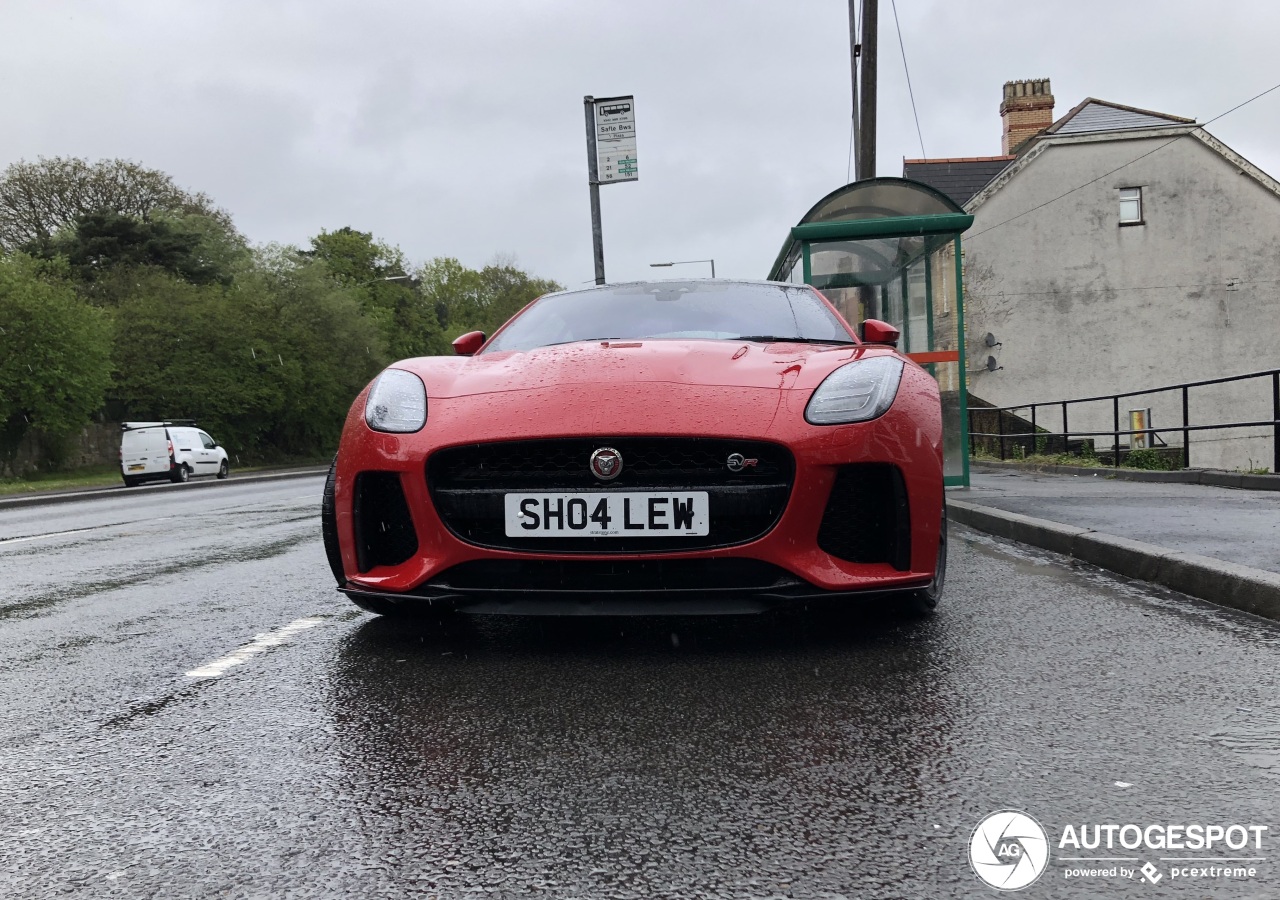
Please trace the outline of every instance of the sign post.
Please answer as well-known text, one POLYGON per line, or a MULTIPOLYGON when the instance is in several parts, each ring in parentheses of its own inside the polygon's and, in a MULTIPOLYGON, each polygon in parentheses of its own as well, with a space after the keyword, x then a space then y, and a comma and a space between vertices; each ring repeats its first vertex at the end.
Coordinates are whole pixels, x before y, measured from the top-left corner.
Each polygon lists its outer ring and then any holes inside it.
POLYGON ((1149 445, 1148 438, 1149 432, 1145 431, 1151 426, 1151 408, 1133 409, 1129 411, 1129 428, 1132 433, 1130 437, 1130 449, 1146 449, 1149 445))
POLYGON ((588 95, 584 99, 587 139, 589 188, 591 208, 595 278, 596 285, 605 284, 599 192, 600 185, 638 180, 638 171, 633 96, 598 98, 588 95))

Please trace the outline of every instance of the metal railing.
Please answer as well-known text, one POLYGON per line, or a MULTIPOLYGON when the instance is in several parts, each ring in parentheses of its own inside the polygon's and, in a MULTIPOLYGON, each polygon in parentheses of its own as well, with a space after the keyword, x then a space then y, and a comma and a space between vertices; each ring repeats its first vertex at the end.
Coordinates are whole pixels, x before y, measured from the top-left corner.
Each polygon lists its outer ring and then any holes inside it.
POLYGON ((1272 369, 1248 374, 1189 382, 1151 389, 1067 400, 1002 407, 969 407, 970 455, 975 451, 975 438, 998 438, 1000 460, 1006 460, 1008 440, 1021 439, 1019 446, 1027 439, 1060 438, 1065 451, 1071 438, 1094 438, 1100 436, 1110 436, 1112 440, 1113 465, 1119 467, 1121 458, 1120 437, 1129 436, 1131 446, 1133 435, 1146 435, 1149 439, 1162 433, 1182 433, 1182 464, 1184 468, 1190 467, 1190 441, 1192 432, 1216 431, 1225 429, 1271 427, 1273 446, 1272 472, 1280 473, 1280 369, 1272 369), (1269 420, 1210 424, 1191 424, 1189 389, 1200 387, 1269 377, 1271 384, 1273 418, 1269 420), (1161 394, 1175 391, 1181 392, 1182 425, 1157 428, 1149 425, 1140 429, 1124 430, 1120 429, 1120 399, 1161 394), (1113 428, 1109 431, 1070 431, 1068 425, 1068 407, 1078 404, 1108 401, 1112 402, 1113 428), (1061 409, 1062 431, 1041 430, 1037 424, 1037 411, 1050 408, 1061 409), (1031 432, 1005 432, 1005 413, 1023 418, 1018 412, 1028 410, 1030 415, 1031 432), (982 413, 995 413, 997 420, 998 432, 980 432, 973 429, 973 416, 982 413))

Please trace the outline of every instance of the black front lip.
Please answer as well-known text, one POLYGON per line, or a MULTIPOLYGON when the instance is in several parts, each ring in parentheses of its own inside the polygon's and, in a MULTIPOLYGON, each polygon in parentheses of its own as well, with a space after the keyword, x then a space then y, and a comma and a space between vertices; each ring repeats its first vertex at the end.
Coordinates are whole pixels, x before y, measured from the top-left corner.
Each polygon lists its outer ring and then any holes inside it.
POLYGON ((823 590, 797 578, 763 588, 711 588, 651 590, 544 590, 455 587, 427 584, 409 592, 383 592, 345 585, 337 589, 353 599, 364 598, 385 602, 406 610, 427 608, 479 614, 578 616, 748 615, 762 613, 772 609, 833 600, 863 600, 920 590, 924 585, 839 591, 823 590))

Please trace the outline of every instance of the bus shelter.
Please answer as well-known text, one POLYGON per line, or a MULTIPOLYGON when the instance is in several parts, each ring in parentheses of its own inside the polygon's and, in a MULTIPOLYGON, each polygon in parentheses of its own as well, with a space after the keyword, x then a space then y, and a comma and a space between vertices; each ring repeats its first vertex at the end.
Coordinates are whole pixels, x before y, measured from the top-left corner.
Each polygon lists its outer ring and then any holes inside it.
POLYGON ((770 272, 769 279, 811 285, 828 297, 849 323, 858 324, 868 318, 884 320, 900 331, 899 349, 929 371, 939 381, 943 411, 945 484, 967 486, 969 481, 962 272, 961 234, 974 220, 947 196, 922 183, 888 177, 857 181, 832 192, 817 202, 792 230, 770 272))

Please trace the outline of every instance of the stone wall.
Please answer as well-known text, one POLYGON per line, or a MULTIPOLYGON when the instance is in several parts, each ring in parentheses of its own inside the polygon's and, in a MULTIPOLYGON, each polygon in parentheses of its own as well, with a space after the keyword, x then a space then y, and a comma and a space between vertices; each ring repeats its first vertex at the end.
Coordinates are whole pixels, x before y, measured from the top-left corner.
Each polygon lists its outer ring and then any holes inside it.
POLYGON ((97 466, 119 464, 120 424, 113 422, 102 423, 92 423, 81 430, 79 434, 69 437, 58 447, 52 447, 34 431, 29 431, 20 445, 14 464, 15 472, 6 474, 26 475, 39 470, 50 468, 49 457, 61 457, 57 468, 68 470, 97 466))

